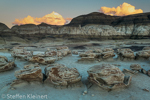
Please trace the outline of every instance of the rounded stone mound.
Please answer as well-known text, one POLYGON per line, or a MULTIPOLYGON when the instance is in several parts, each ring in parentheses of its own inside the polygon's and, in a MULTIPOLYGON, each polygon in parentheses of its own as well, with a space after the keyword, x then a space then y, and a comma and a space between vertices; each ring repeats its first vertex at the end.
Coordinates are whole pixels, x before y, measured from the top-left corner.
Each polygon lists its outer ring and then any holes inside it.
POLYGON ((89 75, 88 80, 91 82, 96 84, 101 87, 105 89, 114 89, 120 87, 128 86, 131 80, 131 77, 129 76, 125 76, 119 68, 113 65, 107 64, 103 64, 101 65, 96 65, 88 69, 88 71, 87 71, 89 75))
POLYGON ((77 69, 75 68, 69 68, 64 65, 60 64, 53 64, 55 65, 50 65, 45 68, 45 73, 47 77, 46 82, 50 83, 49 82, 55 85, 62 85, 67 86, 67 85, 75 83, 81 81, 81 77, 77 69))

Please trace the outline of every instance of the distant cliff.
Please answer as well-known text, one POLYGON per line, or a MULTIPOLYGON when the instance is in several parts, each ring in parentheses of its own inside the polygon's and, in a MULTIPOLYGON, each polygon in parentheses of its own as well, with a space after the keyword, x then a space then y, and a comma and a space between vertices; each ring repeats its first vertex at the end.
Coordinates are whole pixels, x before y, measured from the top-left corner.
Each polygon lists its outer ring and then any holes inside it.
POLYGON ((125 37, 129 38, 136 37, 134 38, 146 37, 144 36, 149 37, 150 35, 150 13, 144 13, 132 15, 124 16, 122 17, 118 16, 114 16, 106 15, 102 13, 96 12, 95 12, 88 14, 79 16, 73 19, 72 20, 68 25, 60 26, 49 25, 44 23, 42 23, 39 25, 29 24, 17 26, 18 25, 14 26, 10 29, 5 25, 1 23, 0 24, 0 36, 5 36, 14 35, 25 38, 32 37, 37 37, 41 38, 48 37, 61 37, 76 38, 80 37, 89 38, 94 38, 109 37, 111 40, 111 37, 116 38, 116 37, 121 38, 125 38, 125 37))

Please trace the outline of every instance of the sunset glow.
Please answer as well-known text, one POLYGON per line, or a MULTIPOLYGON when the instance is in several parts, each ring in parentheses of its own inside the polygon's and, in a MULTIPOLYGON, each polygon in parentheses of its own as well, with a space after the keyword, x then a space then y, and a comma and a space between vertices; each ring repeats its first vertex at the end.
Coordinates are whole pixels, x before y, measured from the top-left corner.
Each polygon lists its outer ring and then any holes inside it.
POLYGON ((64 19, 61 15, 56 12, 53 11, 53 12, 44 16, 40 18, 36 18, 32 17, 29 15, 26 17, 22 19, 15 19, 15 21, 11 24, 16 25, 29 24, 33 24, 37 25, 43 22, 48 24, 55 25, 63 25, 70 22, 72 18, 68 18, 64 19))
POLYGON ((143 13, 143 10, 141 9, 135 9, 135 6, 132 5, 124 2, 124 3, 116 8, 114 7, 111 8, 107 7, 101 7, 101 9, 99 11, 105 14, 109 15, 122 16, 128 15, 132 14, 143 13))

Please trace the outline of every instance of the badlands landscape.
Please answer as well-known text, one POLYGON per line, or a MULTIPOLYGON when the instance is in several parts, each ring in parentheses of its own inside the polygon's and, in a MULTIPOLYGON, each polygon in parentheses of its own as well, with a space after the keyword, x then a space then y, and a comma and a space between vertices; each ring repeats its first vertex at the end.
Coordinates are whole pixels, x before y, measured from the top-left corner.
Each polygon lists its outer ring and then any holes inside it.
MULTIPOLYGON (((0 24, 0 94, 4 94, 2 99, 7 100, 5 93, 6 94, 13 95, 17 94, 22 95, 32 94, 37 95, 43 95, 43 98, 48 99, 58 100, 62 99, 81 100, 96 100, 98 99, 103 100, 107 99, 108 100, 112 99, 117 100, 123 99, 126 100, 148 100, 150 97, 149 93, 150 87, 150 40, 150 13, 144 13, 138 14, 119 17, 120 16, 112 16, 97 12, 94 12, 89 14, 79 16, 73 19, 69 24, 61 26, 47 25, 49 24, 42 23, 39 25, 29 24, 23 25, 17 26, 19 25, 13 26, 10 30, 5 24, 1 23, 0 24)), ((10 97, 9 99, 19 100, 20 96, 10 97)), ((40 97, 36 96, 37 100, 41 100, 40 97)), ((22 98, 22 100, 26 100, 26 98, 22 98)))

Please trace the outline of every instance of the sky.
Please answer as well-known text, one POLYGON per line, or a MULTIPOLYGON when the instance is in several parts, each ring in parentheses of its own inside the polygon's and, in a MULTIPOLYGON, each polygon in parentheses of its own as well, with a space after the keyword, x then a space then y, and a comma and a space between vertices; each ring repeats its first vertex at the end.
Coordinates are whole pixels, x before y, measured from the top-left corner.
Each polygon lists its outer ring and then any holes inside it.
POLYGON ((118 8, 117 8, 119 5, 119 9, 121 8, 124 2, 130 5, 135 7, 135 11, 140 12, 150 12, 150 0, 0 0, 0 22, 5 23, 7 26, 11 28, 12 26, 17 24, 20 25, 24 23, 27 23, 27 21, 33 22, 36 24, 38 24, 42 22, 47 22, 51 24, 55 23, 59 25, 64 24, 65 24, 67 19, 71 20, 69 19, 76 17, 80 15, 87 14, 93 12, 102 12, 106 14, 122 16, 120 15, 125 15, 126 14, 122 13, 124 10, 123 11, 118 13, 118 8), (57 15, 58 14, 60 16, 54 16, 55 14, 57 15), (107 8, 107 12, 106 10, 107 8), (108 11, 109 9, 109 13, 108 11))

